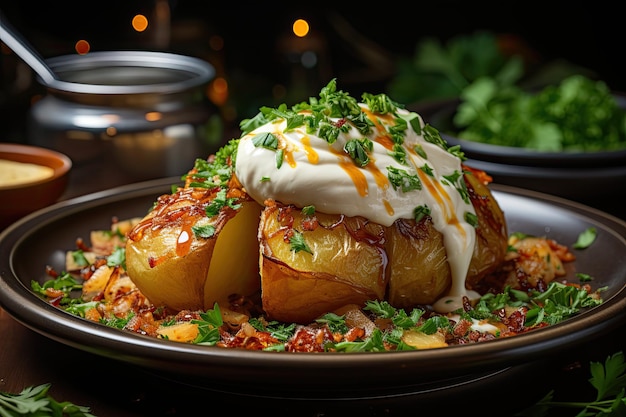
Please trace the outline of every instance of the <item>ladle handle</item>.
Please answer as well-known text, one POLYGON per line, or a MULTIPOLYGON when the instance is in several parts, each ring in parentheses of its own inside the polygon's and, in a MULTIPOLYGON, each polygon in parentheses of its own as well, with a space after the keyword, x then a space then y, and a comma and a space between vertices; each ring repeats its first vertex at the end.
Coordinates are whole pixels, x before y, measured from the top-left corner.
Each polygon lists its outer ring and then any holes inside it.
POLYGON ((49 85, 54 84, 57 77, 40 55, 23 36, 18 33, 7 20, 0 10, 0 39, 24 61, 29 65, 42 80, 45 85, 49 85))

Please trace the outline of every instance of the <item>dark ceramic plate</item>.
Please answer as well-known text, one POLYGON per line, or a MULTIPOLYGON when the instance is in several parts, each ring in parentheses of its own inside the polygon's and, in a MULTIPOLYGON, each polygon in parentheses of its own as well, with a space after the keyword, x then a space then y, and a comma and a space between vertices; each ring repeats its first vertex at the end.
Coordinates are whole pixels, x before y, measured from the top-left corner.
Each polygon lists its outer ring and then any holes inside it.
POLYGON ((586 250, 575 251, 578 260, 567 268, 572 281, 574 272, 583 272, 594 276, 593 287, 608 287, 603 304, 555 326, 510 338, 470 345, 408 352, 336 354, 296 354, 235 350, 168 342, 114 329, 73 316, 47 304, 30 291, 31 280, 44 281, 46 264, 63 271, 65 250, 75 248, 76 237, 88 237, 89 230, 108 227, 113 216, 121 218, 144 215, 158 195, 170 192, 170 185, 177 182, 177 177, 126 186, 62 202, 26 217, 6 229, 0 236, 0 303, 6 311, 26 326, 49 338, 78 349, 131 364, 159 376, 218 391, 265 397, 335 399, 401 399, 416 395, 431 396, 438 392, 449 395, 460 387, 478 384, 484 390, 489 380, 502 389, 502 375, 520 371, 520 366, 576 347, 614 329, 623 323, 626 313, 626 223, 614 217, 582 205, 546 195, 509 187, 493 185, 494 194, 505 212, 510 232, 518 231, 538 235, 545 235, 570 247, 585 228, 594 227, 599 231, 596 242, 586 250))

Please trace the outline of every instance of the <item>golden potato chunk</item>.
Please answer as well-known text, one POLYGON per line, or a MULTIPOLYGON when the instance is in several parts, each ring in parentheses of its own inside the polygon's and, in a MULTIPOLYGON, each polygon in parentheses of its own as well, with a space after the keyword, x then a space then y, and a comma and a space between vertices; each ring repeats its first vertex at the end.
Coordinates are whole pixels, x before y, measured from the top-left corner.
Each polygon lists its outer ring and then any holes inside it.
POLYGON ((434 228, 430 217, 426 217, 418 223, 413 220, 399 219, 386 230, 387 241, 386 248, 390 261, 390 265, 388 269, 389 283, 387 298, 391 305, 400 308, 407 308, 422 304, 429 304, 434 302, 447 291, 451 283, 451 272, 447 260, 446 250, 443 244, 443 235, 434 228))
POLYGON ((262 213, 259 228, 260 250, 260 265, 263 309, 271 319, 304 323, 312 321, 321 315, 347 304, 363 305, 367 300, 384 298, 386 289, 385 270, 387 259, 382 247, 384 235, 383 227, 362 218, 318 213, 312 216, 304 215, 300 209, 271 202, 262 213))
POLYGON ((239 193, 241 206, 237 209, 227 206, 222 207, 217 215, 207 217, 205 208, 216 199, 217 190, 199 188, 183 188, 172 194, 159 197, 155 208, 129 232, 126 248, 126 262, 128 273, 142 293, 156 306, 165 306, 176 311, 212 308, 215 301, 226 302, 230 294, 249 295, 259 290, 258 261, 258 244, 256 237, 261 206, 236 189, 230 191, 239 193))

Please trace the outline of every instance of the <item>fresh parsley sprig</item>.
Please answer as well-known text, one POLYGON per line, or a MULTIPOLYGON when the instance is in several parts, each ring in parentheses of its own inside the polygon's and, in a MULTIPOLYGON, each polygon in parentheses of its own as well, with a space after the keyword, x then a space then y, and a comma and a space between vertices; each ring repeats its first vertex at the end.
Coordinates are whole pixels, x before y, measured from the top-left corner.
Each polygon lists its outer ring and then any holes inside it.
POLYGON ((89 407, 75 405, 70 402, 58 402, 52 396, 47 393, 52 385, 48 383, 33 387, 27 387, 18 394, 14 394, 5 392, 0 392, 0 416, 5 417, 15 417, 20 416, 37 417, 41 416, 54 417, 96 417, 90 411, 89 407))
POLYGON ((624 353, 620 351, 607 357, 604 364, 597 362, 590 362, 591 377, 589 381, 596 391, 596 399, 588 401, 554 401, 555 390, 552 390, 534 405, 516 414, 520 417, 541 417, 550 415, 557 408, 578 409, 576 416, 587 417, 598 416, 596 417, 622 416, 626 415, 626 365, 624 361, 624 353))

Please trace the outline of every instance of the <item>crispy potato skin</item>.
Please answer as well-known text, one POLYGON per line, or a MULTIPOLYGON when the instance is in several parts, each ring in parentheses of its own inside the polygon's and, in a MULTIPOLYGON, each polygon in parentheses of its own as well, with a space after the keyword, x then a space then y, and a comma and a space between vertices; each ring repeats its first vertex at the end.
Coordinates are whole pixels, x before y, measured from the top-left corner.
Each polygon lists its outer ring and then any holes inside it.
POLYGON ((215 198, 217 190, 185 187, 172 194, 159 197, 155 206, 129 233, 126 248, 126 267, 129 275, 143 294, 156 306, 165 306, 176 311, 212 308, 215 301, 225 302, 231 293, 247 295, 259 289, 258 264, 258 244, 256 240, 256 223, 262 207, 237 188, 231 188, 230 197, 241 197, 242 208, 237 210, 224 206, 218 214, 210 218, 206 216, 205 209, 215 198), (229 242, 235 239, 240 243, 238 263, 222 266, 224 257, 213 257, 214 252, 220 245, 221 231, 227 228, 229 242), (252 228, 239 227, 229 228, 229 224, 234 222, 240 212, 245 216, 251 216, 255 222, 252 228), (213 226, 215 231, 212 237, 204 238, 194 235, 193 226, 213 226), (220 281, 208 283, 210 279, 220 281), (213 268, 219 272, 210 273, 213 268))
POLYGON ((487 185, 491 180, 485 172, 472 169, 468 167, 463 167, 466 171, 465 180, 472 204, 475 209, 479 225, 476 229, 476 243, 472 259, 469 268, 466 285, 469 289, 473 289, 486 275, 496 270, 506 258, 508 245, 508 231, 505 216, 487 185))
MULTIPOLYGON (((259 227, 261 284, 263 308, 270 318, 290 322, 308 323, 328 312, 350 303, 362 306, 366 300, 388 300, 394 307, 407 308, 433 303, 447 292, 451 284, 451 274, 442 234, 434 228, 431 218, 427 216, 418 223, 411 219, 400 219, 388 228, 360 218, 316 213, 314 217, 307 217, 297 208, 268 200, 259 227), (293 232, 301 233, 311 252, 293 250, 290 238, 293 232)), ((465 284, 470 290, 487 274, 496 269, 505 258, 508 234, 504 215, 486 184, 489 179, 482 172, 467 168, 465 180, 478 220, 477 239, 465 284)))

